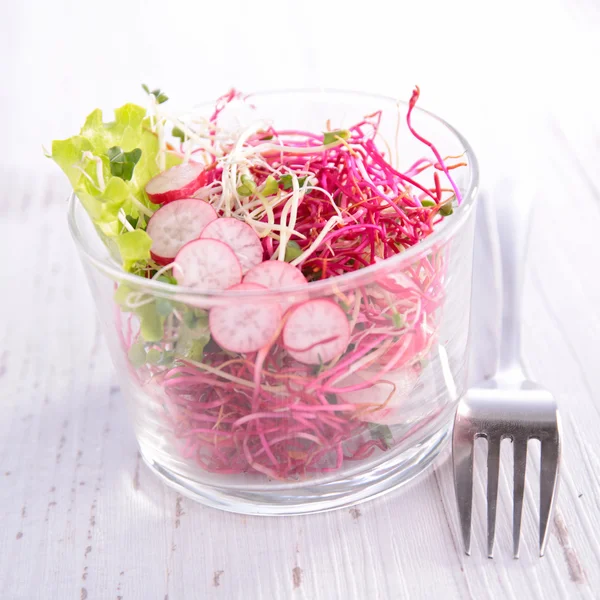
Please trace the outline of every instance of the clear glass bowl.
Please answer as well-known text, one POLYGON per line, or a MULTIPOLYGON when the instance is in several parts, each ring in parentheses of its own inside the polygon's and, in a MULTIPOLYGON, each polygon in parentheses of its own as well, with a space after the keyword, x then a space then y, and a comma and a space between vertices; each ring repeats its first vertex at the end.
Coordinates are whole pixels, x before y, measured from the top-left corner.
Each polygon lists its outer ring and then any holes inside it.
MULTIPOLYGON (((274 291, 200 293, 124 273, 110 255, 76 196, 70 198, 69 225, 84 265, 124 394, 128 401, 141 454, 150 468, 171 486, 195 500, 217 508, 243 513, 276 515, 315 512, 345 506, 381 494, 417 476, 435 458, 447 440, 456 404, 465 391, 468 359, 473 233, 478 176, 476 159, 464 138, 443 120, 419 108, 413 114, 414 128, 438 147, 443 155, 464 155, 468 166, 453 172, 464 199, 461 205, 422 242, 391 258, 355 272, 312 283, 307 287, 274 291), (215 307, 241 303, 292 307, 311 299, 328 299, 346 313, 352 332, 347 353, 331 363, 316 366, 299 363, 276 340, 266 355, 226 355, 212 342, 195 361, 189 351, 206 333, 206 312, 215 307), (144 303, 163 316, 161 323, 144 322, 144 303), (126 289, 130 309, 114 299, 126 289), (140 327, 156 331, 141 339, 140 327)), ((321 131, 329 118, 333 128, 346 126, 377 110, 382 110, 381 133, 388 142, 397 141, 390 154, 402 170, 430 151, 410 135, 403 124, 407 106, 389 98, 374 95, 332 91, 288 91, 252 95, 251 102, 258 113, 282 128, 321 131)), ((245 115, 232 113, 227 118, 243 120, 245 115)), ((211 112, 212 105, 197 110, 211 112)))

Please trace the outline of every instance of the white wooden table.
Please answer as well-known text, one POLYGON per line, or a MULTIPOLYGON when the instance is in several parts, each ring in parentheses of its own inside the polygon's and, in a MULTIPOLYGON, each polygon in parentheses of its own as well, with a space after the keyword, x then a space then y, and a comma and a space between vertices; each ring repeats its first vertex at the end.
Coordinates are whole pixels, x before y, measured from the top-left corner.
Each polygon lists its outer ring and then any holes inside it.
MULTIPOLYGON (((598 6, 593 2, 504 2, 500 14, 474 1, 439 4, 439 20, 430 6, 403 8, 401 28, 378 0, 340 10, 322 3, 303 2, 302 18, 295 3, 263 1, 259 17, 242 4, 239 9, 148 3, 104 2, 101 10, 95 3, 34 1, 11 4, 0 37, 5 95, 0 102, 7 121, 8 139, 0 147, 0 439, 0 598, 8 600, 57 599, 278 599, 345 600, 417 598, 596 598, 600 596, 600 370, 597 363, 600 334, 599 268, 600 188, 595 178, 600 157, 600 123, 589 57, 598 55, 598 6), (406 97, 411 83, 420 81, 430 98, 422 104, 443 113, 467 134, 482 158, 484 187, 493 198, 507 181, 517 184, 524 172, 538 183, 538 206, 533 227, 525 293, 524 358, 531 375, 554 392, 560 404, 565 434, 562 486, 546 558, 537 559, 537 465, 531 455, 520 561, 511 559, 510 453, 504 450, 495 560, 484 557, 484 477, 477 478, 472 557, 461 552, 448 454, 410 487, 350 509, 314 516, 271 518, 237 516, 197 505, 165 487, 142 465, 105 345, 95 321, 93 303, 65 225, 66 182, 40 156, 38 143, 69 134, 95 104, 114 106, 128 99, 140 79, 190 98, 200 85, 186 77, 189 65, 174 65, 154 42, 160 25, 167 25, 166 40, 201 57, 217 47, 221 60, 207 63, 199 100, 216 95, 231 81, 247 89, 310 85, 372 89, 406 97), (337 32, 359 26, 377 37, 377 46, 332 69, 328 58, 338 42, 327 35, 333 22, 337 32), (246 35, 259 20, 262 26, 307 32, 311 43, 299 49, 279 38, 279 51, 269 54, 273 71, 265 72, 250 61, 269 49, 263 37, 246 35), (220 44, 219 32, 196 25, 207 10, 209 22, 228 21, 231 44, 220 44), (466 57, 464 63, 450 71, 438 68, 450 42, 466 57), (432 37, 420 46, 418 61, 403 61, 403 52, 421 42, 425 24, 432 37), (100 40, 105 26, 122 45, 118 52, 100 40), (366 69, 378 55, 381 69, 366 69), (322 15, 308 26, 306 15, 322 15), (351 74, 365 68, 360 82, 351 74), (414 32, 406 23, 420 23, 414 32)), ((497 323, 497 251, 489 203, 479 210, 474 294, 472 380, 490 373, 494 364, 497 323)))

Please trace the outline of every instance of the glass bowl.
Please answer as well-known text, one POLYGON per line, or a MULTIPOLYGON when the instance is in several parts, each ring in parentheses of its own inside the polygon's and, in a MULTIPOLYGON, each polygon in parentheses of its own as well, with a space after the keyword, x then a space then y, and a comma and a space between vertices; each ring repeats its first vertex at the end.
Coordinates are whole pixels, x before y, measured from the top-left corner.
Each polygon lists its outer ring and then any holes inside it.
MULTIPOLYGON (((189 497, 207 505, 239 513, 274 515, 308 513, 350 505, 390 490, 418 475, 434 460, 448 438, 456 404, 465 392, 468 359, 473 233, 478 177, 475 155, 461 135, 441 119, 422 109, 413 111, 413 126, 445 155, 463 155, 467 166, 453 172, 464 201, 427 238, 397 255, 368 267, 301 287, 270 291, 232 291, 203 293, 127 274, 109 254, 78 198, 72 195, 67 219, 84 266, 132 419, 141 454, 149 467, 167 483, 189 497), (298 361, 277 337, 267 351, 237 356, 223 351, 208 338, 207 315, 214 307, 261 306, 290 311, 310 301, 335 304, 336 315, 343 314, 351 333, 345 354, 329 363, 311 364, 298 361)), ((427 148, 409 134, 403 120, 408 105, 386 97, 352 92, 303 90, 254 94, 249 99, 259 117, 269 118, 281 128, 321 131, 329 118, 333 128, 342 128, 378 110, 382 111, 380 130, 387 142, 397 142, 388 152, 402 170, 423 156, 436 160, 427 148)), ((248 107, 232 108, 224 118, 244 121, 248 107)), ((194 109, 209 115, 212 104, 194 109)))

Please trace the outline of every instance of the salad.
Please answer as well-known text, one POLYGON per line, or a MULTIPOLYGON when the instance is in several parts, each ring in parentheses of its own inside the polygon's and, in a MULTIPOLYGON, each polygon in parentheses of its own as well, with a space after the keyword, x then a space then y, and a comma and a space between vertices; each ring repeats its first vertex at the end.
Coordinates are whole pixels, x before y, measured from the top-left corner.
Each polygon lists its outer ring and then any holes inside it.
POLYGON ((334 286, 328 296, 312 294, 313 284, 380 263, 425 239, 443 219, 450 218, 462 197, 450 171, 465 165, 461 157, 445 157, 412 126, 411 116, 420 94, 415 88, 405 116, 409 131, 432 158, 420 158, 404 171, 392 165, 392 153, 380 134, 381 110, 341 130, 324 123, 322 132, 279 128, 276 123, 256 118, 248 125, 225 123, 223 117, 230 106, 244 104, 252 111, 252 101, 233 89, 218 100, 210 117, 171 114, 164 91, 143 86, 148 98, 148 108, 129 103, 115 110, 114 121, 105 123, 100 109, 90 113, 78 135, 52 143, 51 158, 62 168, 100 236, 124 271, 139 277, 139 286, 123 280, 114 284, 115 322, 136 385, 151 399, 154 414, 179 456, 207 471, 222 474, 255 473, 282 481, 338 469, 346 462, 362 459, 397 444, 392 427, 402 421, 401 403, 411 394, 436 340, 439 308, 444 298, 445 256, 438 251, 418 260, 408 272, 382 272, 373 284, 342 292, 334 286), (143 289, 148 278, 173 286, 174 294, 160 295, 143 289), (213 301, 226 291, 233 300, 213 301), (273 300, 272 290, 286 290, 273 300))

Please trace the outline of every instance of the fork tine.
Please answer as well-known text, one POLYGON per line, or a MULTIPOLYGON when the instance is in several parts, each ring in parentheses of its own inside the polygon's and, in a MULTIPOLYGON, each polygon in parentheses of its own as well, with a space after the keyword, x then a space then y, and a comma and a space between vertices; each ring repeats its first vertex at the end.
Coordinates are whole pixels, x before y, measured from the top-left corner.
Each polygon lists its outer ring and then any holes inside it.
POLYGON ((541 469, 540 492, 540 530, 539 534, 540 548, 540 556, 544 555, 548 539, 549 527, 549 522, 553 512, 555 495, 558 481, 560 446, 560 438, 558 429, 552 438, 543 440, 541 444, 541 469))
POLYGON ((470 556, 471 525, 472 509, 473 481, 473 451, 474 437, 467 432, 462 431, 457 420, 454 428, 453 439, 453 459, 455 491, 460 519, 461 529, 465 553, 470 556))
POLYGON ((495 538, 495 530, 499 472, 501 438, 488 436, 488 442, 487 475, 488 479, 487 486, 487 528, 488 534, 487 545, 489 558, 493 558, 493 550, 495 538))
POLYGON ((527 439, 515 439, 513 442, 514 462, 513 489, 513 552, 514 558, 519 558, 519 552, 522 515, 525 481, 527 457, 527 439))

